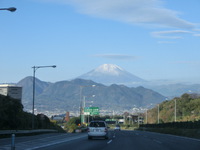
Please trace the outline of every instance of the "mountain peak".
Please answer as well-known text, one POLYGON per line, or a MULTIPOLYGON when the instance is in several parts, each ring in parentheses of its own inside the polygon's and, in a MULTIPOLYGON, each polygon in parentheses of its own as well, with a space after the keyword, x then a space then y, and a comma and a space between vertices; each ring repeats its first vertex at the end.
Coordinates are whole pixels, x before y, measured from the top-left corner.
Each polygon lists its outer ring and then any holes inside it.
POLYGON ((106 74, 118 75, 121 73, 119 72, 124 70, 118 66, 114 64, 104 64, 98 67, 93 71, 106 74))
POLYGON ((146 81, 126 71, 120 67, 114 64, 104 64, 100 66, 85 74, 78 77, 79 78, 88 80, 92 80, 92 81, 108 85, 113 84, 122 84, 126 85, 135 84, 133 85, 139 84, 146 81))

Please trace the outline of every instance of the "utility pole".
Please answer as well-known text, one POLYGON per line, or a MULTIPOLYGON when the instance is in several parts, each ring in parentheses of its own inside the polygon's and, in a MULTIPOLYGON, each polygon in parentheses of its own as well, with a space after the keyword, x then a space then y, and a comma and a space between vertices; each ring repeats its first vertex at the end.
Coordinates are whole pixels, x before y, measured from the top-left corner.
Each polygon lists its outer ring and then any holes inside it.
POLYGON ((175 108, 174 112, 175 111, 174 113, 175 117, 174 115, 175 119, 175 123, 176 121, 176 98, 175 101, 175 108))
POLYGON ((158 105, 158 125, 159 123, 159 103, 158 105))
POLYGON ((148 109, 146 109, 146 124, 148 124, 148 109))

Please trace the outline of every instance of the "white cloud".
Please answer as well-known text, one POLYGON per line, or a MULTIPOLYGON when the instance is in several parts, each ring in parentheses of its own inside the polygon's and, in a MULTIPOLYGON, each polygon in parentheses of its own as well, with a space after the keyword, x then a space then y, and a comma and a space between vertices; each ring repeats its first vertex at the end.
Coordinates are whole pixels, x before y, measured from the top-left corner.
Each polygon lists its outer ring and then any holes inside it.
POLYGON ((169 41, 158 41, 159 44, 173 44, 177 42, 169 41))
POLYGON ((193 34, 193 32, 182 30, 172 30, 168 31, 159 31, 150 33, 153 34, 151 35, 157 38, 163 38, 176 39, 180 39, 184 37, 181 37, 185 34, 193 34))
POLYGON ((200 37, 200 34, 194 34, 194 36, 196 36, 200 37))
POLYGON ((200 61, 175 61, 177 62, 173 62, 171 63, 178 64, 184 64, 195 65, 199 65, 200 63, 200 61))
POLYGON ((136 58, 136 56, 129 55, 117 54, 98 54, 93 56, 97 57, 101 57, 103 58, 114 59, 127 60, 135 60, 136 58))
POLYGON ((120 21, 135 24, 148 24, 155 25, 163 27, 168 27, 184 29, 194 29, 196 25, 195 24, 182 19, 178 17, 178 12, 168 9, 164 8, 162 0, 44 0, 47 1, 51 1, 60 2, 74 6, 77 10, 78 12, 97 17, 106 18, 120 21))

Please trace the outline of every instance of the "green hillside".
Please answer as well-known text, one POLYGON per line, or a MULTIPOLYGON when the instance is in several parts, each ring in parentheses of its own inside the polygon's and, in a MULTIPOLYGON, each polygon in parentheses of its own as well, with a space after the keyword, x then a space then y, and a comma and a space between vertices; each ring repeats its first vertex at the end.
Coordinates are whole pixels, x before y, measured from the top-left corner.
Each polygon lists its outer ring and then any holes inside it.
MULTIPOLYGON (((154 108, 147 111, 147 122, 151 124, 153 123, 157 123, 158 121, 158 115, 159 117, 159 123, 175 122, 175 117, 177 122, 190 121, 195 121, 200 120, 200 96, 196 94, 184 94, 180 97, 175 97, 174 99, 167 101, 165 101, 155 107, 154 108), (175 107, 176 109, 176 114, 175 111, 175 107)), ((146 119, 145 122, 146 124, 146 119)))

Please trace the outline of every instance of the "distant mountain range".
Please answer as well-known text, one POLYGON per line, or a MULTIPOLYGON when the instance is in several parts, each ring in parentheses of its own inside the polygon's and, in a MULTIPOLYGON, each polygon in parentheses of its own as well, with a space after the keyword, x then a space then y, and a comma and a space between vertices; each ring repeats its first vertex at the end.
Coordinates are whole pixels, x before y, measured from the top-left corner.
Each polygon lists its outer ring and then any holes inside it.
MULTIPOLYGON (((85 96, 85 106, 95 106, 100 107, 101 110, 116 110, 118 111, 129 110, 135 107, 143 107, 150 104, 154 104, 162 102, 165 98, 164 96, 152 90, 141 87, 133 88, 135 87, 129 87, 122 85, 113 84, 108 86, 91 81, 92 80, 77 79, 69 81, 62 81, 54 83, 50 83, 46 82, 36 79, 36 91, 35 106, 39 112, 60 110, 67 111, 80 111, 80 101, 81 103, 80 96, 83 101, 85 96), (96 87, 92 87, 93 84, 96 87), (92 97, 93 94, 96 97, 92 97)), ((32 94, 33 90, 32 83, 32 77, 27 77, 23 79, 17 84, 23 87, 23 96, 22 101, 25 107, 26 108, 31 109, 32 105, 32 94)))
MULTIPOLYGON (((45 82, 38 79, 36 79, 36 97, 35 104, 38 111, 52 111, 56 110, 73 111, 77 110, 77 113, 80 109, 80 104, 82 98, 82 101, 85 96, 86 106, 97 106, 105 110, 117 110, 119 111, 132 109, 134 107, 144 107, 148 105, 153 104, 159 103, 163 101, 168 97, 169 99, 174 97, 179 96, 185 93, 200 93, 200 84, 191 85, 187 84, 178 83, 168 84, 164 82, 157 82, 147 81, 128 72, 116 65, 110 64, 104 64, 83 75, 80 76, 73 80, 69 81, 61 81, 54 83, 45 82), (92 88, 91 85, 97 85, 92 88), (81 92, 80 87, 83 87, 81 92), (96 97, 92 97, 93 94, 96 97)), ((30 110, 32 106, 33 88, 33 82, 32 77, 27 77, 23 79, 17 84, 23 87, 23 96, 22 100, 23 104, 26 108, 30 110)))
POLYGON ((180 96, 185 93, 200 93, 200 84, 187 84, 183 83, 173 82, 166 80, 148 81, 134 75, 126 71, 122 68, 116 65, 112 64, 104 64, 94 69, 87 73, 76 78, 78 78, 90 80, 107 85, 116 84, 121 85, 125 85, 129 87, 135 87, 142 86, 146 88, 151 89, 167 97, 172 98, 176 96, 180 96))
POLYGON ((143 87, 149 88, 160 93, 161 94, 167 96, 168 98, 172 98, 180 96, 185 93, 191 94, 194 93, 200 94, 200 84, 190 84, 178 83, 173 83, 175 84, 158 85, 145 86, 143 87))

